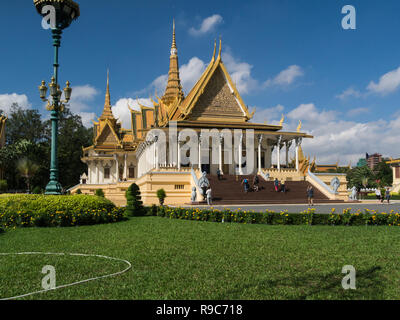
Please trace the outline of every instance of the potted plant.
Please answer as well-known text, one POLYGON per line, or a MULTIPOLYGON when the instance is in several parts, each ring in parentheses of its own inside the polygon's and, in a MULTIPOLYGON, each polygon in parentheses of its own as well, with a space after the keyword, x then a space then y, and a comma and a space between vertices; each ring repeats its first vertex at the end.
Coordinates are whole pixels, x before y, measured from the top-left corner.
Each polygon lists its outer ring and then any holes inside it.
POLYGON ((159 200, 160 206, 163 206, 164 205, 164 201, 166 197, 166 193, 164 189, 159 189, 157 192, 157 196, 159 200))

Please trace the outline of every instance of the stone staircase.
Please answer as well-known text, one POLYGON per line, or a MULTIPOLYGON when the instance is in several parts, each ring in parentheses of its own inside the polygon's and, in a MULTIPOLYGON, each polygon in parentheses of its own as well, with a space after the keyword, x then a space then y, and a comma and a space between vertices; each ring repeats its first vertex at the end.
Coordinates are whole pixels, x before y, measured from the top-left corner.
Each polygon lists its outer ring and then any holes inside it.
MULTIPOLYGON (((245 178, 249 179, 251 190, 253 186, 252 183, 254 176, 243 176, 225 175, 222 180, 218 180, 217 176, 213 176, 209 175, 208 178, 211 185, 213 197, 213 205, 256 204, 307 204, 307 188, 310 184, 304 181, 286 181, 286 193, 278 192, 275 191, 273 181, 266 181, 259 175, 259 192, 251 191, 247 193, 244 192, 244 186, 240 185, 245 178)), ((322 193, 314 187, 314 203, 331 203, 344 202, 342 201, 331 201, 322 193)))

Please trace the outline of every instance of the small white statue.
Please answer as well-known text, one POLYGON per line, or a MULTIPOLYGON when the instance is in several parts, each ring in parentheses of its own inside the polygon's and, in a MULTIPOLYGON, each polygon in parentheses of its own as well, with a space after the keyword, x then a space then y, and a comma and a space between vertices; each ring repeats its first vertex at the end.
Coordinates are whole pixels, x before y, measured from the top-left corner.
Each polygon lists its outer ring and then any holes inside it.
POLYGON ((192 188, 191 201, 192 203, 196 202, 197 198, 197 191, 196 187, 194 187, 192 188))
POLYGON ((357 189, 354 185, 353 188, 351 190, 350 200, 356 201, 357 199, 357 189))
POLYGON ((334 192, 334 193, 338 193, 337 192, 340 186, 340 179, 339 181, 338 177, 334 177, 336 178, 333 178, 330 184, 331 187, 334 192))

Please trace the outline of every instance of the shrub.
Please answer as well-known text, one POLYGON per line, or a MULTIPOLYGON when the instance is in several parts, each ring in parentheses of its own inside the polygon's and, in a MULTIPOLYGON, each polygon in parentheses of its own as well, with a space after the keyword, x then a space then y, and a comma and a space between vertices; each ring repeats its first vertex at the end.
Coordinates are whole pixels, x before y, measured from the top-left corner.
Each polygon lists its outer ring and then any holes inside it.
POLYGON ((82 193, 81 189, 78 189, 76 193, 78 195, 82 194, 82 193))
POLYGON ((123 209, 116 208, 112 202, 104 198, 86 195, 74 196, 56 196, 34 195, 2 195, 0 198, 0 226, 8 227, 30 227, 34 226, 41 227, 61 227, 83 225, 91 225, 105 223, 115 222, 123 220, 123 209))
POLYGON ((140 189, 134 182, 128 189, 126 192, 127 205, 125 211, 126 216, 130 217, 139 216, 144 216, 145 214, 146 213, 142 203, 140 189))
POLYGON ((172 219, 176 219, 217 222, 252 224, 285 225, 328 225, 332 226, 336 225, 349 226, 374 225, 400 226, 400 213, 392 211, 389 214, 384 212, 380 213, 366 209, 363 213, 360 209, 353 213, 350 208, 343 210, 343 214, 337 214, 334 208, 330 214, 316 214, 314 209, 309 209, 300 213, 290 213, 286 211, 276 212, 268 210, 264 212, 246 211, 237 210, 233 211, 227 209, 223 210, 207 209, 193 209, 162 207, 158 207, 157 216, 172 219))
POLYGON ((166 197, 166 193, 164 189, 159 189, 157 192, 157 196, 159 200, 160 206, 163 206, 164 205, 164 201, 166 197))
POLYGON ((147 215, 150 216, 157 216, 158 207, 156 205, 152 205, 152 206, 147 208, 147 215))
POLYGON ((104 193, 102 189, 97 189, 95 193, 95 195, 99 197, 103 197, 104 198, 105 197, 104 193))
POLYGON ((0 193, 3 193, 7 191, 8 189, 8 185, 6 180, 0 180, 0 193))
POLYGON ((32 194, 41 194, 42 193, 42 189, 38 186, 37 186, 32 190, 32 194))

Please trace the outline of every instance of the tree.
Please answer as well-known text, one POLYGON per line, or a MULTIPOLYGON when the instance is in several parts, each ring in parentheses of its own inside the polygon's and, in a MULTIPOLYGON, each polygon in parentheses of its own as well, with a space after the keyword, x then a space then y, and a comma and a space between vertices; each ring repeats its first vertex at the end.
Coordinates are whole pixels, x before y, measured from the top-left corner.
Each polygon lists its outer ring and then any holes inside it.
POLYGON ((144 216, 145 214, 145 210, 142 203, 141 198, 140 188, 134 183, 127 189, 126 194, 127 204, 125 212, 126 216, 131 216, 129 217, 138 216, 144 216))
POLYGON ((374 174, 367 165, 362 167, 357 167, 352 169, 348 171, 347 175, 348 187, 351 188, 354 186, 356 186, 358 190, 369 187, 375 187, 376 185, 374 182, 374 174), (365 184, 366 186, 363 185, 365 184))
MULTIPOLYGON (((83 127, 81 116, 72 114, 70 110, 67 108, 60 115, 59 127, 58 146, 59 177, 59 181, 63 187, 67 189, 78 184, 80 179, 81 174, 87 170, 87 166, 81 161, 82 153, 82 147, 86 147, 91 145, 93 140, 93 130, 83 127)), ((47 160, 50 159, 51 127, 51 121, 46 121, 46 132, 47 146, 49 154, 47 160)))
POLYGON ((17 169, 21 176, 26 179, 27 191, 30 192, 30 181, 31 179, 39 169, 39 166, 28 158, 23 158, 18 161, 17 165, 17 169))
POLYGON ((160 206, 163 206, 164 204, 165 199, 166 197, 166 193, 164 189, 159 189, 157 192, 157 196, 159 200, 160 206))
POLYGON ((393 182, 393 173, 392 169, 389 164, 388 164, 384 161, 382 161, 375 166, 374 171, 374 177, 380 186, 391 186, 393 182))
POLYGON ((34 143, 38 143, 43 141, 45 137, 44 125, 41 120, 41 116, 38 110, 32 110, 30 109, 26 110, 20 107, 17 103, 12 104, 8 117, 7 124, 6 144, 11 145, 16 143, 24 139, 30 141, 34 143))

